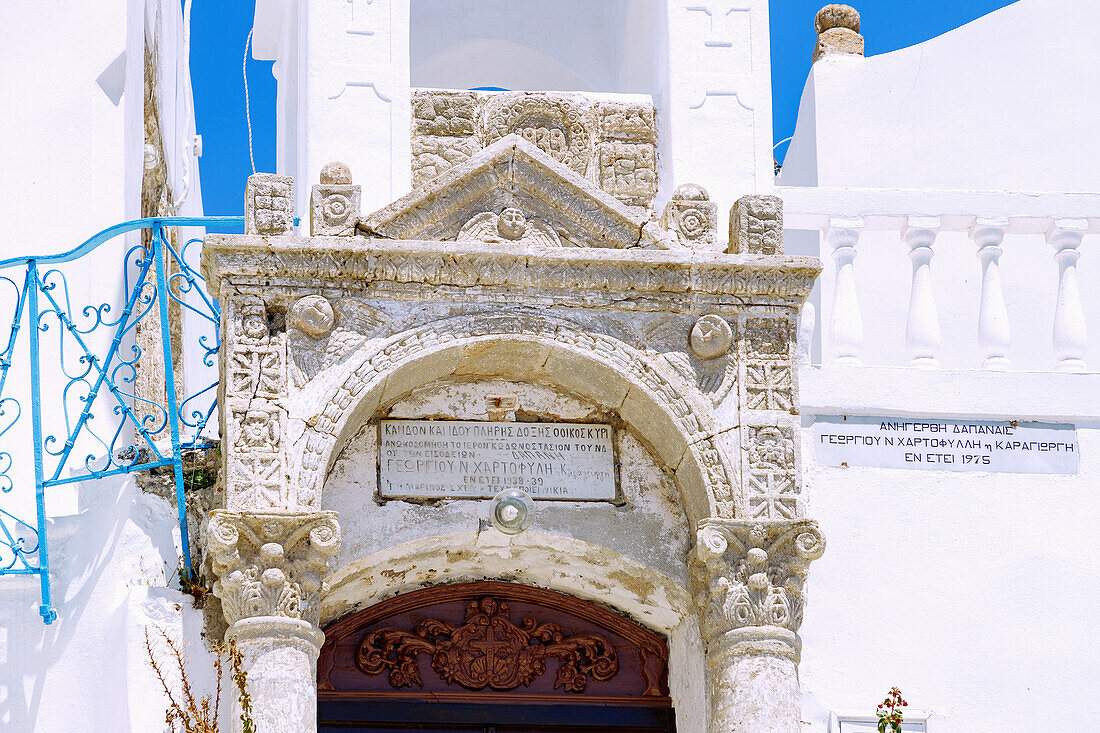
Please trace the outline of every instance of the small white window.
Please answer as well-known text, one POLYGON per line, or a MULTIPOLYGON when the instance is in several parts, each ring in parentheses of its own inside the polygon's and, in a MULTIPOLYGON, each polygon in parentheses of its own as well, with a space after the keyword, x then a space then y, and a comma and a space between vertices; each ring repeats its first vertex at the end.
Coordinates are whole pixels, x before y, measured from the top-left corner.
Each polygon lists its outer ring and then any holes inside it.
MULTIPOLYGON (((830 722, 829 733, 877 733, 878 717, 870 716, 854 714, 832 714, 830 722)), ((917 710, 906 710, 902 729, 903 733, 933 733, 929 725, 929 712, 917 710)))

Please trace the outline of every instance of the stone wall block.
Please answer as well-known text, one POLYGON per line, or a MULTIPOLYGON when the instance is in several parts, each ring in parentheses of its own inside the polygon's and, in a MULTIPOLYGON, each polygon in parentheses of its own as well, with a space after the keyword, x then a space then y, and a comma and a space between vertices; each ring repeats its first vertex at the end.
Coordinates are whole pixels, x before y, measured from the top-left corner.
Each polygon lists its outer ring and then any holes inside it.
POLYGON ((262 173, 256 173, 249 177, 246 184, 245 207, 245 234, 280 235, 292 233, 294 224, 294 181, 290 176, 262 173))
POLYGON ((737 200, 731 210, 728 254, 750 254, 783 255, 783 230, 782 199, 776 196, 766 195, 746 195, 737 200))

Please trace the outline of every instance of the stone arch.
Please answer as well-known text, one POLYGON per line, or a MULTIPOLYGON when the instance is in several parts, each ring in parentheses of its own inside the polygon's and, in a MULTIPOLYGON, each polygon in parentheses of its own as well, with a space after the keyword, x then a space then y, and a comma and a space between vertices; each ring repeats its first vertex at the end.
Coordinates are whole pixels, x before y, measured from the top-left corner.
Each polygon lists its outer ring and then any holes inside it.
POLYGON ((707 516, 733 516, 735 500, 733 463, 725 456, 711 402, 659 360, 617 339, 582 329, 567 321, 526 313, 505 312, 489 315, 460 316, 406 331, 391 339, 364 348, 343 363, 340 377, 329 380, 332 385, 319 399, 324 411, 309 419, 293 453, 302 455, 296 474, 299 490, 308 503, 317 503, 330 465, 354 432, 377 411, 420 386, 445 379, 496 376, 540 383, 562 389, 618 414, 673 475, 691 528, 707 516))

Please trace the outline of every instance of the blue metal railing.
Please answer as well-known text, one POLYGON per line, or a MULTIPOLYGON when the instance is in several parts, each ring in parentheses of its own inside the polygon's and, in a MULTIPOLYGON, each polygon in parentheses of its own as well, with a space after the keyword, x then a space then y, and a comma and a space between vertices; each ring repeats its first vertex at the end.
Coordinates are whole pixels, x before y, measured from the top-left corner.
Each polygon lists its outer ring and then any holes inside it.
MULTIPOLYGON (((0 271, 21 267, 22 277, 0 274, 0 288, 13 287, 11 326, 0 352, 0 574, 37 574, 41 583, 40 614, 47 625, 58 617, 51 602, 49 560, 46 531, 45 494, 50 487, 169 466, 173 469, 184 569, 190 573, 192 565, 186 517, 182 451, 210 443, 202 434, 216 408, 217 380, 179 399, 174 365, 184 354, 173 352, 170 307, 172 303, 204 328, 196 343, 203 366, 214 368, 219 345, 220 305, 205 290, 205 281, 187 256, 201 240, 189 239, 177 252, 167 231, 170 227, 241 227, 244 217, 169 217, 139 219, 110 227, 69 252, 50 256, 13 258, 0 261, 0 271), (56 266, 80 261, 113 238, 137 230, 150 230, 149 245, 138 243, 128 248, 122 260, 123 308, 115 318, 110 301, 73 306, 66 274, 56 266), (15 363, 21 325, 27 325, 29 349, 29 392, 36 520, 32 525, 3 508, 4 495, 18 488, 12 470, 17 451, 11 432, 23 412, 19 399, 10 395, 9 371, 15 363), (163 402, 137 394, 136 386, 143 352, 135 337, 139 322, 159 319, 160 348, 163 355, 163 402), (44 395, 42 381, 43 340, 55 340, 60 369, 46 374, 52 393, 44 395), (46 413, 52 398, 61 415, 46 413), (58 379, 62 386, 57 401, 58 379), (82 462, 73 458, 83 452, 82 462)), ((6 321, 0 304, 0 329, 6 321)))

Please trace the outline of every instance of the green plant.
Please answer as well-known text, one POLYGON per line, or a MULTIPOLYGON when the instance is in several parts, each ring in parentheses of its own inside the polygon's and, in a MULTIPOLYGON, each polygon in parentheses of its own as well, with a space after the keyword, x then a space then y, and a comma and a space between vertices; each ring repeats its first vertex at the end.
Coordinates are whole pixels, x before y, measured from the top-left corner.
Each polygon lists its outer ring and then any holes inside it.
POLYGON ((877 726, 878 733, 898 733, 902 732, 903 715, 901 708, 906 707, 907 703, 901 696, 900 690, 896 687, 892 687, 883 703, 877 706, 876 714, 879 719, 877 726))
POLYGON ((182 564, 177 568, 181 591, 195 598, 194 607, 200 609, 204 606, 207 598, 211 592, 211 588, 204 575, 192 566, 190 569, 182 564))
POLYGON ((234 641, 215 645, 214 667, 216 686, 213 698, 207 695, 196 698, 192 688, 183 651, 161 628, 157 631, 167 646, 178 670, 178 692, 174 696, 167 673, 158 662, 154 652, 148 629, 145 629, 145 645, 150 664, 167 697, 169 704, 164 720, 174 731, 177 723, 183 727, 183 733, 219 733, 218 714, 226 658, 229 664, 230 675, 237 689, 237 697, 241 711, 240 718, 243 725, 243 733, 255 733, 255 724, 251 716, 251 698, 247 690, 247 676, 243 666, 243 658, 234 641))

